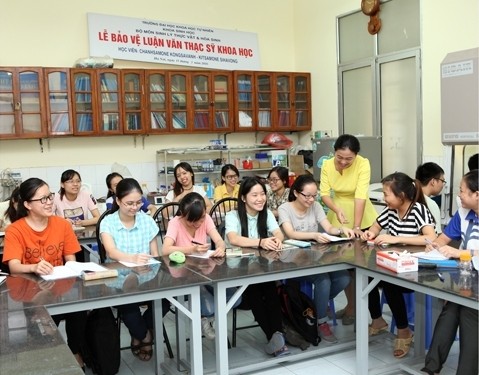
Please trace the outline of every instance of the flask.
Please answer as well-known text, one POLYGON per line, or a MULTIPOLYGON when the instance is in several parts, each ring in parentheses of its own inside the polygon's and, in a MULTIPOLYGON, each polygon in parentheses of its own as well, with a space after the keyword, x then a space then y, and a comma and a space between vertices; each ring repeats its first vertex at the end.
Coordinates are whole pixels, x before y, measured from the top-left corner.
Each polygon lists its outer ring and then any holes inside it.
POLYGON ((468 252, 463 252, 465 253, 461 253, 460 257, 459 266, 460 274, 463 275, 471 275, 472 271, 472 265, 471 260, 472 258, 470 253, 468 252))

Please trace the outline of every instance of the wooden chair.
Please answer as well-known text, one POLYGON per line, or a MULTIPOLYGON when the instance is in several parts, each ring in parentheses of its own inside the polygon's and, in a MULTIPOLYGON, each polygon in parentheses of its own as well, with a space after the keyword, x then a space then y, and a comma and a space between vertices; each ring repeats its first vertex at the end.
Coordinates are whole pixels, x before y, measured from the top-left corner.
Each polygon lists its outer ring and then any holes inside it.
MULTIPOLYGON (((106 260, 106 251, 102 243, 100 235, 100 224, 103 219, 108 215, 112 213, 111 210, 106 210, 100 217, 96 225, 96 238, 100 260, 101 263, 104 263, 106 260)), ((163 325, 163 330, 164 342, 167 348, 168 354, 170 358, 174 358, 173 352, 165 326, 163 325)), ((117 322, 119 334, 121 330, 121 316, 117 315, 117 322)), ((163 306, 163 317, 167 313, 169 309, 165 309, 165 303, 163 306)), ((127 346, 125 347, 121 347, 120 350, 130 349, 132 346, 127 346)))
POLYGON ((159 229, 159 234, 162 244, 167 230, 169 221, 175 216, 178 210, 179 206, 179 202, 168 202, 161 206, 156 212, 153 217, 157 224, 159 229))

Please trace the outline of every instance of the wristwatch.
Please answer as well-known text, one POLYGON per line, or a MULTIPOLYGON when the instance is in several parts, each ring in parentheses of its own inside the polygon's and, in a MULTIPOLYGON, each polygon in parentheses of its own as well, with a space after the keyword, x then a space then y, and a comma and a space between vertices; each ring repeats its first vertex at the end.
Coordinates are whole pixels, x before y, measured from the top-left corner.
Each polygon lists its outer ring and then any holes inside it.
POLYGON ((339 230, 338 235, 340 235, 344 234, 344 232, 341 226, 339 229, 338 227, 338 232, 339 230))

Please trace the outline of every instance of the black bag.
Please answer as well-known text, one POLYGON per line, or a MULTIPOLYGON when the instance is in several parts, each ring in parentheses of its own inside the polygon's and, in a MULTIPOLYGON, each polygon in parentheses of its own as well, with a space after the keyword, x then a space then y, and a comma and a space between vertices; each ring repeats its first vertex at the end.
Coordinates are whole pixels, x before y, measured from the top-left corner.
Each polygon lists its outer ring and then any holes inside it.
POLYGON ((120 350, 120 338, 116 320, 110 308, 106 307, 92 310, 88 315, 87 319, 85 336, 85 345, 81 352, 83 359, 87 366, 91 368, 94 374, 103 375, 113 375, 118 373, 121 361, 120 350))
POLYGON ((304 293, 300 289, 298 283, 288 280, 288 283, 278 286, 278 292, 281 302, 281 306, 283 317, 287 324, 291 326, 297 332, 307 341, 316 346, 318 345, 321 340, 317 332, 317 322, 315 308, 312 300, 304 293))

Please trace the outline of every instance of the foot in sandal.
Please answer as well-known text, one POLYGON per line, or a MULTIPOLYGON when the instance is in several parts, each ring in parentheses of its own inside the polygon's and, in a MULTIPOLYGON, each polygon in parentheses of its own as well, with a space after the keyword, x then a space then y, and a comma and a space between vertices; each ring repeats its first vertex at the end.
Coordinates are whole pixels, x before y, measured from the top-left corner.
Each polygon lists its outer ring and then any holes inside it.
POLYGON ((393 353, 395 358, 402 358, 407 355, 410 349, 411 345, 413 341, 413 336, 412 332, 408 329, 401 329, 403 330, 398 330, 398 335, 396 339, 394 341, 394 353, 393 353))

